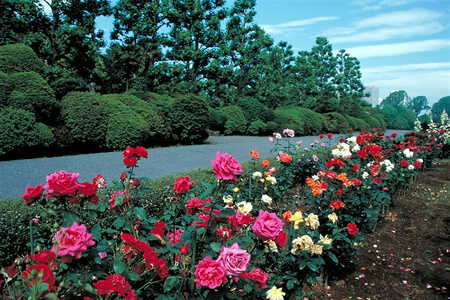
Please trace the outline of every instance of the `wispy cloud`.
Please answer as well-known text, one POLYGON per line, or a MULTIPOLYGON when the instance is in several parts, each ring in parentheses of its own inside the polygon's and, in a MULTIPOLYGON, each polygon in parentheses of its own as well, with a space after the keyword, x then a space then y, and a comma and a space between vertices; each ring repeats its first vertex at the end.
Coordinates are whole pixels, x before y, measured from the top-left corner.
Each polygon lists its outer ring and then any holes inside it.
POLYGON ((391 12, 377 15, 372 17, 362 19, 344 28, 335 28, 324 33, 333 43, 381 41, 385 40, 401 38, 407 38, 415 36, 425 36, 440 32, 448 28, 448 21, 446 22, 447 17, 445 13, 427 9, 418 8, 414 8, 410 10, 391 12))
POLYGON ((358 0, 351 3, 352 5, 357 6, 361 9, 366 10, 378 10, 406 5, 410 5, 414 3, 415 2, 424 1, 422 0, 358 0))
POLYGON ((383 44, 366 46, 362 46, 350 48, 346 49, 346 52, 358 58, 384 57, 391 56, 395 56, 413 53, 435 51, 441 50, 447 48, 450 52, 450 40, 446 39, 432 39, 430 40, 416 41, 400 43, 383 44))
POLYGON ((431 104, 438 101, 441 98, 450 95, 450 62, 439 62, 437 63, 425 63, 397 65, 387 65, 374 67, 364 68, 362 72, 363 82, 367 85, 376 85, 380 90, 380 96, 384 98, 388 96, 391 90, 405 90, 409 96, 414 97, 421 95, 426 96, 431 104))
POLYGON ((317 23, 327 21, 334 20, 338 19, 338 17, 331 16, 327 17, 318 17, 300 20, 297 20, 283 23, 274 25, 262 24, 259 26, 264 29, 266 33, 271 34, 279 34, 288 31, 298 30, 300 28, 305 26, 317 24, 317 23))

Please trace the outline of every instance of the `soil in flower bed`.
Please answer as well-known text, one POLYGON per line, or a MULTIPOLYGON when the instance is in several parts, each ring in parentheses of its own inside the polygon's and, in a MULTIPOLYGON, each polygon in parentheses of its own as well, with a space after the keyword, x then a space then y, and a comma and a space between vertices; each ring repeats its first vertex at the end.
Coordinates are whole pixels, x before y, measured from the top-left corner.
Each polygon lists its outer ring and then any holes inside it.
POLYGON ((450 299, 450 204, 449 199, 450 159, 438 161, 430 168, 425 170, 405 194, 395 199, 395 205, 391 206, 386 217, 379 222, 373 232, 367 235, 360 250, 360 255, 350 264, 333 267, 329 272, 328 287, 318 288, 315 292, 314 297, 310 296, 309 299, 410 299, 450 299))

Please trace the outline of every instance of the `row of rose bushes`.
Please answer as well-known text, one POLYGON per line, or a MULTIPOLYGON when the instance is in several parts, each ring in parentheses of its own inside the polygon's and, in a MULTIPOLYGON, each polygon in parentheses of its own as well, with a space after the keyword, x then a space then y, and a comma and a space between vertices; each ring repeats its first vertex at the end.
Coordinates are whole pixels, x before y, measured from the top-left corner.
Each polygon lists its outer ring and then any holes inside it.
POLYGON ((218 153, 212 161, 212 169, 218 180, 198 183, 183 175, 174 182, 172 198, 154 199, 146 184, 147 178, 137 178, 134 173, 140 160, 148 157, 148 151, 142 147, 125 149, 123 162, 127 168, 116 182, 108 185, 100 174, 90 182, 78 182, 79 174, 61 171, 47 175, 46 184, 28 188, 22 197, 28 205, 42 207, 42 217, 55 223, 52 235, 36 244, 33 237, 39 230, 39 219, 30 220, 30 254, 18 257, 4 272, 3 289, 13 297, 57 299, 64 294, 76 294, 88 299, 280 299, 305 296, 303 286, 318 284, 321 271, 354 258, 366 232, 370 231, 379 218, 383 206, 388 206, 395 193, 407 187, 413 177, 439 155, 444 142, 440 131, 410 135, 406 140, 374 131, 336 140, 331 134, 319 136, 313 144, 307 146, 292 142, 296 133, 288 129, 271 137, 278 163, 273 165, 267 160, 260 160, 257 151, 250 150, 253 167, 244 171, 238 161, 229 154, 218 153), (94 219, 115 214, 112 225, 103 228, 94 219), (74 214, 74 206, 85 208, 74 214), (107 201, 100 195, 108 195, 107 201))

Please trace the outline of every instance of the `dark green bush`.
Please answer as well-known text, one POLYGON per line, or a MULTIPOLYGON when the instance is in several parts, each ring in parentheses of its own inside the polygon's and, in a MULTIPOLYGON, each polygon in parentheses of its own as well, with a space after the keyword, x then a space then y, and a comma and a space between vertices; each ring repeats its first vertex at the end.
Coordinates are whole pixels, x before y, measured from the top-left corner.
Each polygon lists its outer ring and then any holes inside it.
POLYGON ((61 115, 67 128, 69 129, 74 142, 76 143, 91 144, 99 147, 105 145, 106 137, 105 133, 107 126, 107 113, 97 97, 88 92, 71 92, 64 97, 61 102, 61 115))
POLYGON ((326 113, 324 114, 327 118, 329 122, 329 126, 331 123, 333 127, 329 128, 329 130, 327 131, 334 132, 343 132, 347 131, 349 127, 348 123, 346 119, 342 114, 334 112, 329 112, 331 113, 326 113))
POLYGON ((38 138, 40 146, 44 148, 48 148, 52 147, 55 143, 56 139, 51 129, 46 125, 40 122, 36 123, 36 129, 38 134, 38 138))
POLYGON ((319 116, 320 114, 315 112, 312 110, 306 108, 298 107, 295 109, 299 110, 304 117, 304 130, 303 134, 306 135, 316 135, 321 133, 322 131, 323 126, 322 121, 319 116))
POLYGON ((23 72, 35 72, 39 74, 43 75, 44 68, 44 64, 42 60, 38 58, 35 52, 29 47, 22 44, 11 44, 9 45, 0 46, 0 72, 3 72, 7 74, 11 74, 23 72))
POLYGON ((13 90, 13 86, 9 76, 6 73, 0 72, 0 108, 4 107, 9 106, 9 96, 13 90))
POLYGON ((275 120, 279 125, 277 132, 282 130, 288 128, 294 130, 296 135, 300 136, 305 134, 305 117, 300 110, 295 107, 285 107, 283 108, 277 108, 275 111, 276 118, 275 120))
POLYGON ((248 134, 251 135, 257 135, 255 136, 261 135, 266 132, 267 125, 262 121, 261 120, 257 120, 250 123, 250 125, 247 131, 248 134))
POLYGON ((40 144, 38 131, 36 127, 36 120, 34 114, 25 110, 9 107, 0 109, 0 156, 7 154, 14 151, 20 151, 24 149, 34 147, 40 144))
POLYGON ((106 147, 115 150, 122 150, 127 147, 132 147, 143 146, 149 135, 148 129, 149 127, 147 122, 136 112, 130 107, 121 102, 117 97, 117 95, 112 94, 110 95, 103 95, 99 97, 99 102, 107 114, 107 123, 105 135, 105 143, 106 147))
POLYGON ((145 141, 145 145, 149 145, 153 146, 156 145, 161 144, 162 141, 166 141, 170 139, 172 132, 172 130, 170 126, 162 116, 156 112, 152 105, 145 101, 135 96, 131 95, 123 94, 115 95, 121 102, 130 107, 142 117, 146 121, 148 125, 149 139, 145 141))
POLYGON ((269 134, 270 135, 275 132, 278 131, 278 124, 274 121, 269 121, 268 123, 267 121, 266 128, 266 134, 269 134))
POLYGON ((34 72, 24 72, 22 73, 16 73, 10 76, 10 80, 13 84, 13 90, 9 97, 9 106, 26 110, 35 114, 37 121, 49 124, 54 123, 59 107, 53 91, 42 77, 38 74, 34 72))
POLYGON ((261 121, 265 121, 266 113, 266 109, 263 104, 256 99, 252 97, 244 97, 239 99, 236 103, 236 105, 240 107, 242 109, 244 116, 248 123, 260 120, 261 121))
POLYGON ((210 108, 210 116, 209 127, 211 130, 223 132, 225 131, 225 124, 227 119, 225 114, 224 113, 221 109, 218 109, 210 108))
POLYGON ((358 131, 369 129, 370 127, 368 123, 362 119, 358 118, 353 118, 356 124, 356 130, 360 130, 358 131))
POLYGON ((210 118, 209 113, 209 104, 205 98, 192 94, 187 94, 189 95, 180 96, 176 98, 172 105, 172 121, 173 131, 179 138, 182 144, 200 143, 208 137, 208 134, 206 130, 208 127, 210 118))
POLYGON ((228 106, 221 108, 222 113, 226 116, 225 129, 224 133, 227 135, 238 134, 245 134, 247 131, 247 121, 242 110, 239 106, 233 105, 232 106, 228 106))
MULTIPOLYGON (((18 256, 22 256, 30 252, 30 248, 26 244, 30 242, 30 221, 42 212, 36 207, 30 207, 25 204, 22 198, 10 199, 12 198, 2 198, 0 201, 0 237, 2 241, 0 244, 0 266, 5 267, 10 266, 18 256)), ((39 219, 39 226, 34 226, 35 230, 33 237, 37 243, 41 244, 49 242, 50 234, 50 227, 54 224, 50 224, 44 219, 39 219)))
POLYGON ((349 115, 344 115, 346 119, 350 129, 351 127, 354 130, 359 130, 359 128, 357 128, 357 123, 355 121, 354 117, 353 117, 349 115))

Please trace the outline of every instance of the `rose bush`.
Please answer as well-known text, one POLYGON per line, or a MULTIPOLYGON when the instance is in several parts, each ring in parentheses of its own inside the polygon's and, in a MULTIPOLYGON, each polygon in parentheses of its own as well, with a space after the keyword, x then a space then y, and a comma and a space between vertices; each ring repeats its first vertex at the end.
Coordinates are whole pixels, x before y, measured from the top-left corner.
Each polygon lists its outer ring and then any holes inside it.
MULTIPOLYGON (((206 299, 212 297, 219 299, 284 299, 307 296, 303 286, 320 284, 319 275, 339 262, 346 263, 354 257, 363 238, 363 232, 367 232, 382 214, 383 207, 390 205, 395 192, 406 187, 407 179, 412 178, 423 165, 422 151, 428 151, 425 138, 401 140, 374 132, 363 132, 358 136, 339 140, 334 149, 328 149, 316 142, 305 148, 290 141, 296 134, 287 128, 282 134, 274 133, 274 151, 279 154, 280 161, 272 166, 268 160, 260 161, 257 151, 251 150, 252 166, 244 170, 239 162, 229 154, 218 152, 211 165, 217 180, 194 184, 187 175, 175 180, 171 196, 166 199, 153 199, 151 191, 146 185, 147 178, 135 178, 134 170, 141 159, 148 157, 148 152, 142 147, 128 148, 123 151, 125 170, 118 180, 106 187, 104 178, 98 175, 90 182, 78 182, 79 174, 60 171, 47 176, 47 185, 28 188, 22 197, 28 205, 40 206, 45 217, 55 223, 53 239, 39 241, 41 250, 37 251, 32 237, 34 222, 30 229, 30 253, 20 258, 5 272, 5 284, 12 295, 22 295, 36 299, 55 296, 74 288, 87 299, 101 299, 102 295, 127 299, 206 299), (94 221, 101 218, 110 218, 112 223, 103 223, 94 221), (408 168, 401 168, 401 160, 407 161, 408 168), (298 194, 292 196, 291 189, 297 187, 298 194), (25 285, 16 285, 12 281, 24 281, 25 285), (70 208, 79 207, 78 214, 70 208), (163 205, 168 209, 156 210, 163 205)), ((327 136, 331 144, 333 135, 327 136)))

